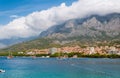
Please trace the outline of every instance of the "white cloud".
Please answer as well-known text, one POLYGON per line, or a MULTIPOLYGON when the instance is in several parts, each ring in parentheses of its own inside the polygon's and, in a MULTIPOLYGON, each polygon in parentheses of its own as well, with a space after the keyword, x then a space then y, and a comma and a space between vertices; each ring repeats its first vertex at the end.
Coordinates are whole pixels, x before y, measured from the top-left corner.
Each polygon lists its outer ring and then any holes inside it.
POLYGON ((80 1, 75 2, 70 6, 66 6, 65 2, 64 4, 63 2, 60 6, 49 8, 48 10, 44 10, 36 12, 34 12, 24 17, 17 18, 12 21, 6 25, 2 26, 0 26, 0 39, 7 39, 15 37, 27 38, 28 37, 39 35, 40 33, 41 32, 52 26, 66 21, 67 20, 77 18, 81 18, 88 15, 95 14, 103 15, 111 13, 116 12, 120 13, 120 4, 119 6, 120 0, 78 0, 80 1))
POLYGON ((10 18, 18 18, 20 16, 16 15, 11 15, 10 18))

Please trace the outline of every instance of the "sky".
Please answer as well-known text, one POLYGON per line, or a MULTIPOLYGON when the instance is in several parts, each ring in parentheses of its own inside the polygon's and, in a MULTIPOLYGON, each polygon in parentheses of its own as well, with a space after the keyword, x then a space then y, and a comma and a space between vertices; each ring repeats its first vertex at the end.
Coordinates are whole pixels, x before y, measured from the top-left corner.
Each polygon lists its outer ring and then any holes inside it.
MULTIPOLYGON (((18 38, 27 38, 37 36, 43 31, 44 31, 50 27, 55 25, 60 24, 66 21, 71 19, 82 18, 95 14, 100 15, 104 15, 112 13, 120 13, 120 0, 0 0, 0 40, 18 38)), ((2 45, 1 43, 0 45, 2 45)))
POLYGON ((13 20, 13 19, 18 17, 25 16, 35 11, 39 11, 44 10, 50 8, 54 6, 59 6, 60 4, 64 2, 68 5, 70 5, 73 1, 77 1, 75 0, 0 0, 0 26, 1 24, 4 25, 8 23, 13 20))

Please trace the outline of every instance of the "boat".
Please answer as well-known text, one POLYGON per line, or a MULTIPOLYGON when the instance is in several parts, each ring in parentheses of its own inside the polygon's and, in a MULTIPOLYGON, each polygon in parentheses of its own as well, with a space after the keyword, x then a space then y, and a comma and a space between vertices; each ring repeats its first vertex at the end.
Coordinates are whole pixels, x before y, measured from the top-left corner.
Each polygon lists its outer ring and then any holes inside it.
POLYGON ((68 57, 68 56, 61 52, 60 52, 58 57, 56 58, 60 60, 61 60, 69 58, 68 57))
POLYGON ((7 59, 9 59, 13 58, 12 53, 10 51, 9 54, 7 57, 7 59))
POLYGON ((0 73, 4 73, 6 71, 1 69, 0 68, 0 73))
POLYGON ((13 56, 7 56, 7 59, 9 59, 13 58, 13 56))
POLYGON ((32 56, 33 59, 37 58, 36 57, 36 50, 32 56))
POLYGON ((31 57, 34 59, 37 57, 35 55, 31 57))

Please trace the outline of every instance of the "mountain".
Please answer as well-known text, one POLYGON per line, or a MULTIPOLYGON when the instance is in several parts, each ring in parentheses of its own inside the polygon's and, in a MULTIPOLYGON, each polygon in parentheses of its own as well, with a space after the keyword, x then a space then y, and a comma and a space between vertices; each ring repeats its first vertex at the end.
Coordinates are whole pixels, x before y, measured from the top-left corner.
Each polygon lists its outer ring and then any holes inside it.
POLYGON ((13 45, 27 41, 32 40, 38 38, 36 37, 32 37, 28 38, 16 38, 8 39, 0 40, 0 49, 5 48, 9 46, 13 45))
POLYGON ((1 50, 2 51, 25 51, 29 49, 34 49, 34 48, 38 49, 54 47, 68 46, 73 45, 78 45, 82 46, 87 45, 93 45, 91 46, 98 45, 120 45, 120 14, 118 13, 112 13, 114 14, 110 14, 102 16, 98 15, 94 15, 83 18, 72 19, 65 22, 61 24, 53 26, 49 28, 45 31, 42 32, 39 36, 39 38, 37 38, 34 40, 29 41, 20 43, 1 50))
POLYGON ((82 37, 84 39, 102 40, 107 39, 119 39, 120 37, 120 14, 116 13, 112 13, 114 14, 109 14, 104 16, 94 15, 84 18, 80 19, 75 19, 69 20, 64 23, 63 24, 54 26, 45 31, 40 34, 40 37, 45 37, 47 36, 49 38, 55 38, 63 40, 64 39, 68 39, 72 38, 75 39, 75 37, 79 38, 81 41, 82 37))

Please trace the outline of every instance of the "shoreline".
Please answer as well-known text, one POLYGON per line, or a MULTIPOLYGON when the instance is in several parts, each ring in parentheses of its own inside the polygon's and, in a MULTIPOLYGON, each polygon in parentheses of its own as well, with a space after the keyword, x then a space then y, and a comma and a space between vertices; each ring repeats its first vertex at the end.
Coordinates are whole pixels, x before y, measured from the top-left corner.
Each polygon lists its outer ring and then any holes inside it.
MULTIPOLYGON (((34 58, 32 59, 39 58, 52 58, 65 59, 73 59, 86 58, 94 58, 98 59, 96 58, 101 59, 120 59, 120 57, 79 57, 75 58, 71 57, 65 58, 53 57, 42 57, 36 56, 38 57, 26 56, 15 56, 12 58, 11 59, 19 57, 22 58, 26 57, 24 58, 34 58)), ((7 59, 7 56, 0 56, 1 57, 6 57, 7 59)))

